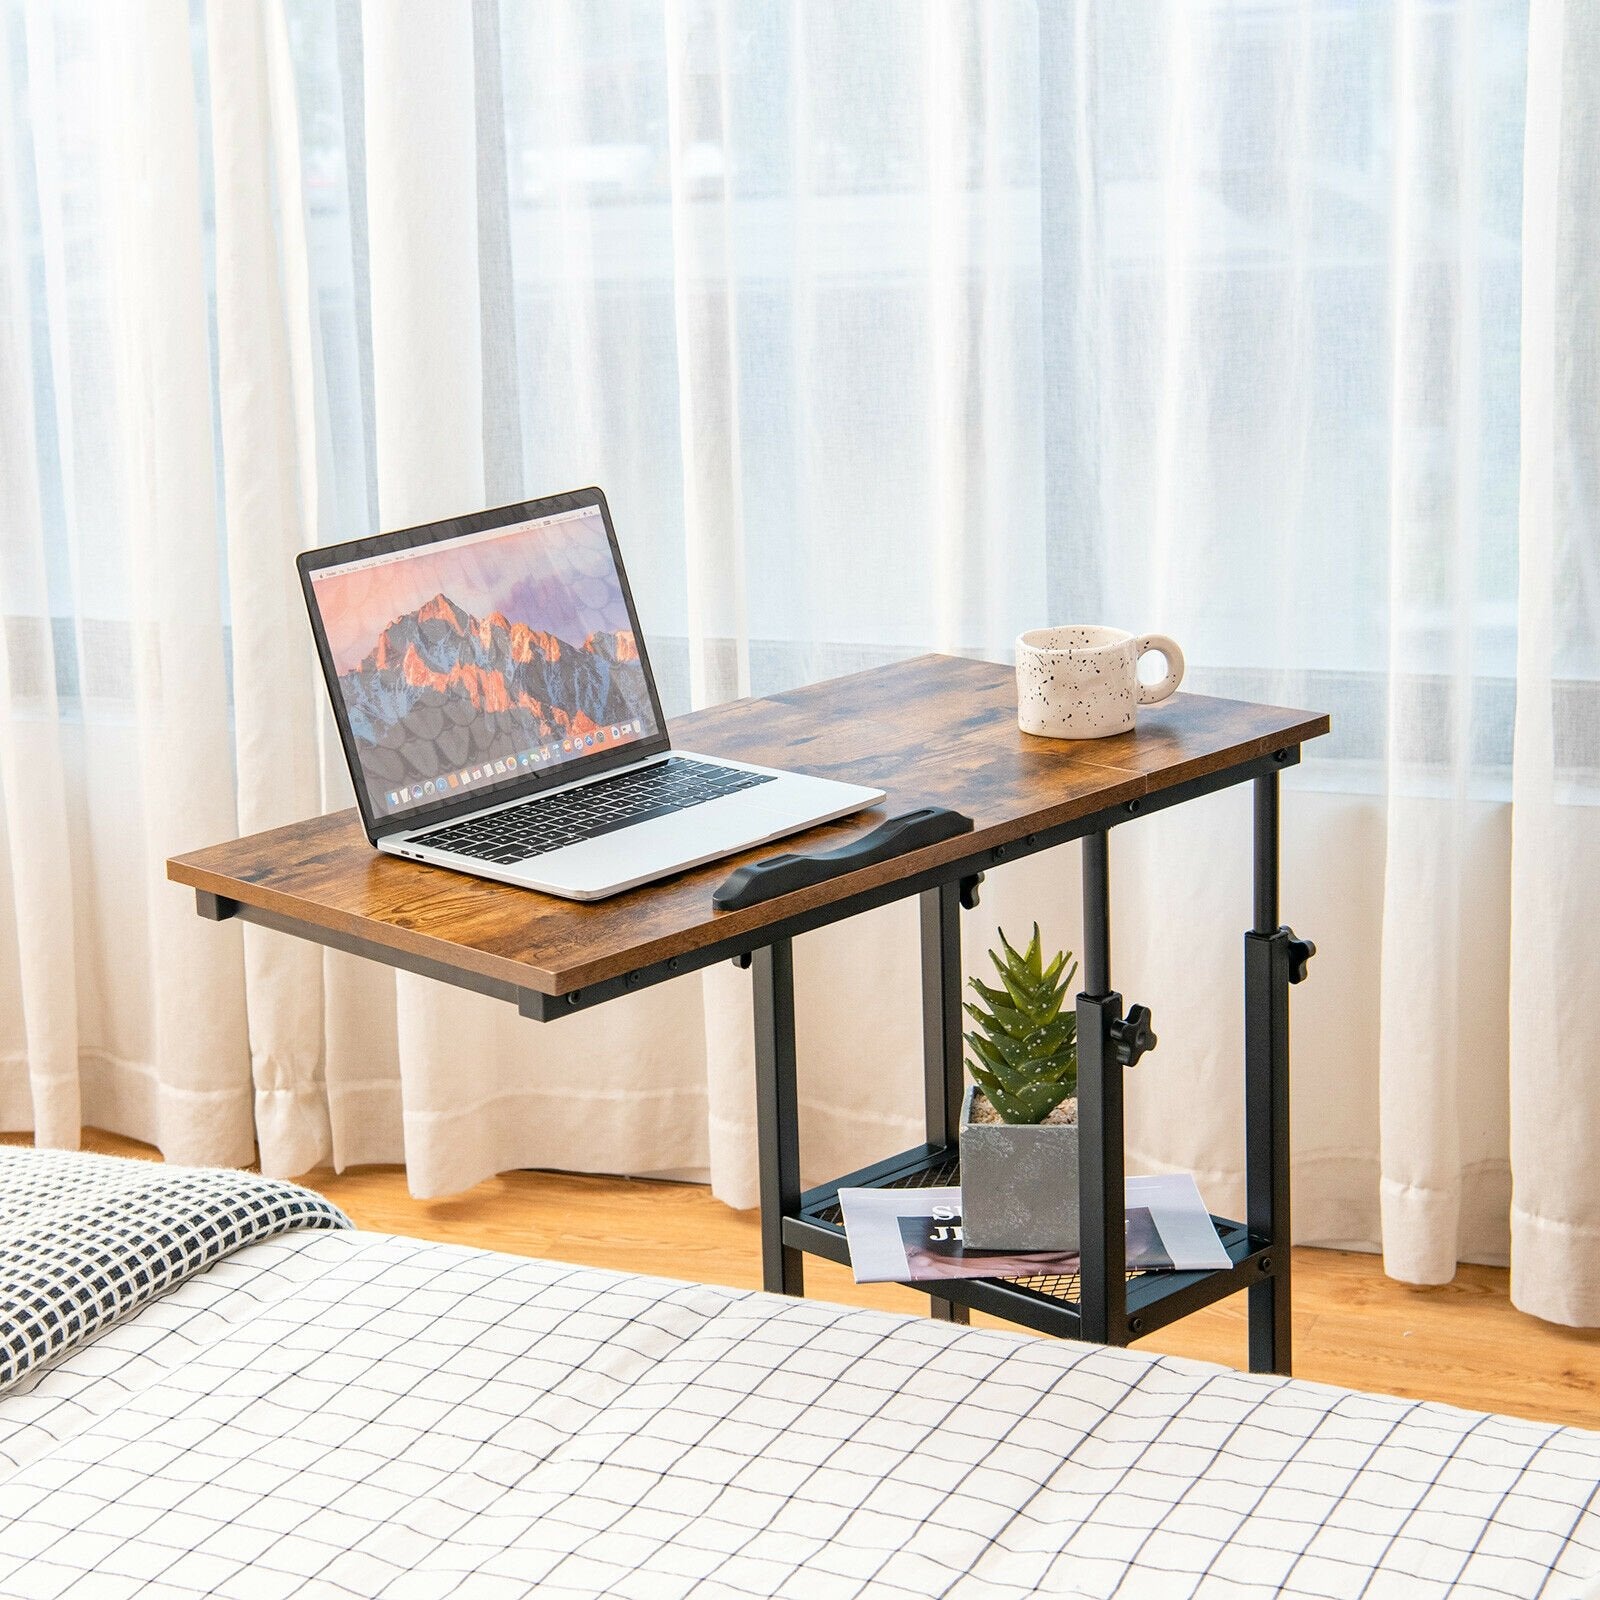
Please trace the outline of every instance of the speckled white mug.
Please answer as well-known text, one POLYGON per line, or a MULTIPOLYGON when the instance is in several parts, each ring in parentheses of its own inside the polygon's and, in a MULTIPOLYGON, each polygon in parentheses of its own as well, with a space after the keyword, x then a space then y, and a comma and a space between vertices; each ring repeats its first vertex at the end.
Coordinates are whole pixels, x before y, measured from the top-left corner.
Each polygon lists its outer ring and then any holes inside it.
POLYGON ((1024 732, 1039 736, 1070 739, 1100 738, 1124 733, 1134 728, 1137 706, 1161 703, 1177 690, 1186 668, 1181 648, 1170 638, 1157 634, 1136 636, 1112 627, 1073 625, 1027 631, 1017 638, 1018 723, 1024 732), (1163 656, 1167 670, 1162 680, 1148 685, 1138 682, 1138 662, 1151 651, 1163 656))

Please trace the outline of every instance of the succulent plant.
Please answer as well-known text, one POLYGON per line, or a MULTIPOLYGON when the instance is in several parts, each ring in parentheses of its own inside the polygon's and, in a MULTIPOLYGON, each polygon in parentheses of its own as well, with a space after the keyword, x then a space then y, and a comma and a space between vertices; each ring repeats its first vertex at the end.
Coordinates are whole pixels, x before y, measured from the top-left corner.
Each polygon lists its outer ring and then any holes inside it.
POLYGON ((968 980, 983 1003, 964 1002, 964 1008, 979 1028, 964 1035, 973 1054, 967 1062, 973 1078, 1005 1123, 1030 1124, 1042 1122, 1056 1106, 1075 1094, 1077 1081, 1076 1010, 1062 1007, 1078 967, 1067 952, 1059 952, 1046 968, 1043 963, 1039 928, 1035 922, 1027 950, 1019 954, 999 929, 1002 951, 989 951, 1003 986, 997 989, 975 978, 968 980))

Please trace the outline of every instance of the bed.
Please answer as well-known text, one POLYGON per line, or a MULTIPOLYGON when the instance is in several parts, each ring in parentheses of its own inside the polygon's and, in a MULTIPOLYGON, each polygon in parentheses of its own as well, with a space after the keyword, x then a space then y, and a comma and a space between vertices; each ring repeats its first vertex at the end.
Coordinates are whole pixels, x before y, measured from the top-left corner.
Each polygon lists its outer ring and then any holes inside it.
POLYGON ((46 1332, 0 1394, 0 1595, 640 1596, 1548 1596, 1600 1593, 1600 1435, 1164 1358, 363 1233, 291 1187, 227 1174, 218 1183, 263 1185, 244 1206, 258 1226, 237 1227, 214 1195, 162 1195, 151 1210, 148 1175, 180 1172, 114 1158, 57 1156, 44 1210, 18 1201, 17 1156, 0 1152, 0 1299, 9 1323, 46 1332), (94 1290, 61 1271, 61 1239, 93 1212, 74 1248, 101 1263, 94 1290), (106 1255, 144 1265, 136 1294, 106 1255), (18 1286, 47 1254, 50 1279, 18 1286), (118 1188, 126 1166, 143 1167, 134 1189, 118 1188))

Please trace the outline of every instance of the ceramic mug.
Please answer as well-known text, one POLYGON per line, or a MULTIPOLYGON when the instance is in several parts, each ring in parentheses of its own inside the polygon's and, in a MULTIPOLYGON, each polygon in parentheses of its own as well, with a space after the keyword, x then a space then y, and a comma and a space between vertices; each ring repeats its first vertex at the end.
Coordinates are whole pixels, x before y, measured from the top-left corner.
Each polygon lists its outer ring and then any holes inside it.
POLYGON ((1125 733, 1134 727, 1137 706, 1161 703, 1176 691, 1186 670, 1182 650, 1171 638, 1157 634, 1138 636, 1111 627, 1073 625, 1027 631, 1017 638, 1018 723, 1024 732, 1045 737, 1083 740, 1125 733), (1138 662, 1149 651, 1163 656, 1167 670, 1162 680, 1148 685, 1138 682, 1138 662))

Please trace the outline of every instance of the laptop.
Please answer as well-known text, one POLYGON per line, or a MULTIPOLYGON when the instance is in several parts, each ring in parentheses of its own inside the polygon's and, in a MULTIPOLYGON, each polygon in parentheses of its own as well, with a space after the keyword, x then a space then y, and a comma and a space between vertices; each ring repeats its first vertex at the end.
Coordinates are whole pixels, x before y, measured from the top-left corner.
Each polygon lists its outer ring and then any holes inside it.
POLYGON ((368 839, 386 853, 576 900, 595 900, 868 807, 884 798, 881 790, 673 749, 604 494, 590 488, 302 553, 297 564, 332 705, 368 839))

